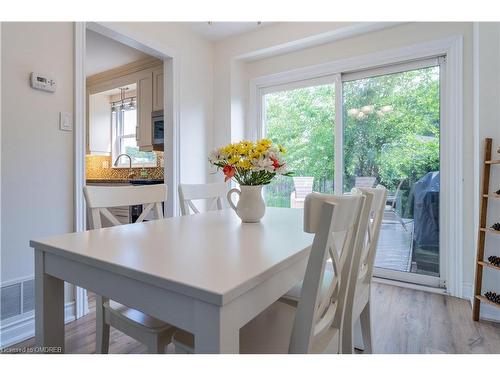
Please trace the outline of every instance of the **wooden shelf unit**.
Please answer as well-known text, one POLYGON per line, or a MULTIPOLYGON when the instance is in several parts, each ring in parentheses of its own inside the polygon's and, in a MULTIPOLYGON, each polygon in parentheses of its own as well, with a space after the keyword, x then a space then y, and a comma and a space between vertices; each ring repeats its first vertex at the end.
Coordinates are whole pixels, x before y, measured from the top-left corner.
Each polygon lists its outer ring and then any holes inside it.
POLYGON ((490 228, 480 228, 480 231, 488 233, 496 234, 500 234, 500 231, 495 230, 490 228))
POLYGON ((494 269, 500 270, 500 266, 497 266, 491 263, 483 261, 480 261, 477 263, 483 267, 488 267, 494 269))
POLYGON ((483 197, 487 198, 500 199, 500 194, 493 193, 489 195, 485 194, 487 195, 483 195, 483 197))
POLYGON ((477 303, 484 302, 497 307, 500 308, 500 304, 494 302, 489 300, 485 297, 481 295, 476 295, 475 298, 474 302, 477 303))
POLYGON ((484 147, 484 160, 482 180, 482 197, 480 207, 480 218, 476 262, 476 269, 474 293, 475 297, 473 301, 473 320, 478 322, 480 315, 481 301, 500 308, 500 304, 491 301, 482 295, 482 289, 483 269, 488 268, 495 271, 500 271, 500 267, 491 264, 484 260, 484 251, 486 235, 488 233, 498 235, 500 232, 487 227, 487 214, 489 198, 500 198, 500 195, 493 193, 489 194, 490 174, 491 165, 500 165, 500 160, 491 160, 492 146, 492 139, 486 137, 484 147))

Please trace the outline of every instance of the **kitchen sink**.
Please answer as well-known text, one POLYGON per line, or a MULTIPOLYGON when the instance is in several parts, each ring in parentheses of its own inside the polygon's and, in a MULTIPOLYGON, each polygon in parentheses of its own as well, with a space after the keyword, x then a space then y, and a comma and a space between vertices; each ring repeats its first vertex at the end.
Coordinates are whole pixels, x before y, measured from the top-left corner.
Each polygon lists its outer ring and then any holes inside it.
POLYGON ((161 184, 165 182, 162 180, 141 179, 130 179, 129 182, 130 184, 135 185, 146 185, 161 184))

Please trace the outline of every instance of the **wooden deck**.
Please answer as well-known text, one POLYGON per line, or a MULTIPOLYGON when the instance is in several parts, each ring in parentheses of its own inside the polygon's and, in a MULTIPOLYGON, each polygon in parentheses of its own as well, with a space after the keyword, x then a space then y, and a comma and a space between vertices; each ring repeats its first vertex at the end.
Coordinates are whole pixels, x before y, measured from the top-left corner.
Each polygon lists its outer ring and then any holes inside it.
POLYGON ((405 230, 400 223, 393 222, 383 223, 381 229, 375 262, 376 267, 384 268, 398 271, 407 272, 411 272, 411 265, 413 245, 413 221, 405 220, 407 230, 405 230))

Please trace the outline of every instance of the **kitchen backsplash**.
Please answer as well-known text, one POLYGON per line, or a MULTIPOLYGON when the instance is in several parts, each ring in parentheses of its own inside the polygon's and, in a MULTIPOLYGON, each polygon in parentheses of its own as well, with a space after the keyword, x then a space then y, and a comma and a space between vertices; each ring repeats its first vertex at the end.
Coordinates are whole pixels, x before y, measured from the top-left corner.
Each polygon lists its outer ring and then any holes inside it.
MULTIPOLYGON (((128 168, 113 168, 112 163, 111 156, 106 156, 86 155, 86 179, 103 179, 108 180, 112 179, 121 180, 128 180, 129 170, 128 168), (108 168, 103 167, 107 164, 108 168)), ((160 179, 164 179, 164 169, 162 166, 163 152, 159 151, 155 151, 157 158, 157 167, 147 167, 143 168, 147 171, 147 177, 141 177, 141 167, 133 167, 133 171, 135 174, 134 178, 160 179)))

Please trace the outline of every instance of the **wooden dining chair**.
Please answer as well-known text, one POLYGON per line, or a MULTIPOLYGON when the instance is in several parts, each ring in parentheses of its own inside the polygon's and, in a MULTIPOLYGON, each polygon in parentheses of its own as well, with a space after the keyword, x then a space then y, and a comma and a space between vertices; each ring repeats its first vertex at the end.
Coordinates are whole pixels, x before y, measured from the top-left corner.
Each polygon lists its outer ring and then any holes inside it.
POLYGON ((226 197, 228 189, 228 183, 210 183, 208 184, 179 184, 178 190, 181 210, 181 214, 184 216, 194 213, 201 213, 192 201, 196 200, 203 200, 207 201, 207 210, 221 210, 223 206, 222 203, 226 197))
MULTIPOLYGON (((371 195, 354 194, 347 196, 337 196, 313 193, 306 197, 304 212, 304 231, 315 234, 306 270, 302 295, 296 308, 280 301, 276 302, 247 324, 240 329, 240 353, 337 353, 341 351, 342 321, 345 308, 352 309, 352 301, 347 301, 345 297, 348 291, 351 272, 353 261, 358 267, 371 203, 371 195), (333 276, 324 294, 320 292, 326 261, 332 257, 331 269, 333 276)), ((178 353, 192 353, 194 349, 194 336, 186 331, 179 330, 174 333, 173 342, 178 353)))
MULTIPOLYGON (((96 353, 108 353, 110 326, 114 327, 122 332, 146 345, 150 353, 164 353, 166 345, 170 343, 174 328, 168 324, 144 313, 111 300, 103 296, 96 296, 96 353)), ((143 205, 143 211, 135 223, 141 223, 151 211, 155 212, 158 219, 163 219, 162 202, 167 200, 167 186, 162 184, 142 186, 84 186, 84 195, 91 212, 93 229, 101 229, 101 214, 114 225, 122 224, 107 208, 136 205, 143 205)))
POLYGON ((343 337, 343 353, 353 352, 354 348, 362 350, 366 353, 373 353, 371 322, 371 283, 375 259, 379 236, 384 215, 384 211, 387 197, 387 190, 383 185, 379 185, 375 188, 354 188, 351 192, 371 193, 373 197, 370 214, 370 220, 367 226, 367 233, 361 257, 356 285, 351 319, 354 324, 353 329, 348 329, 343 337))

